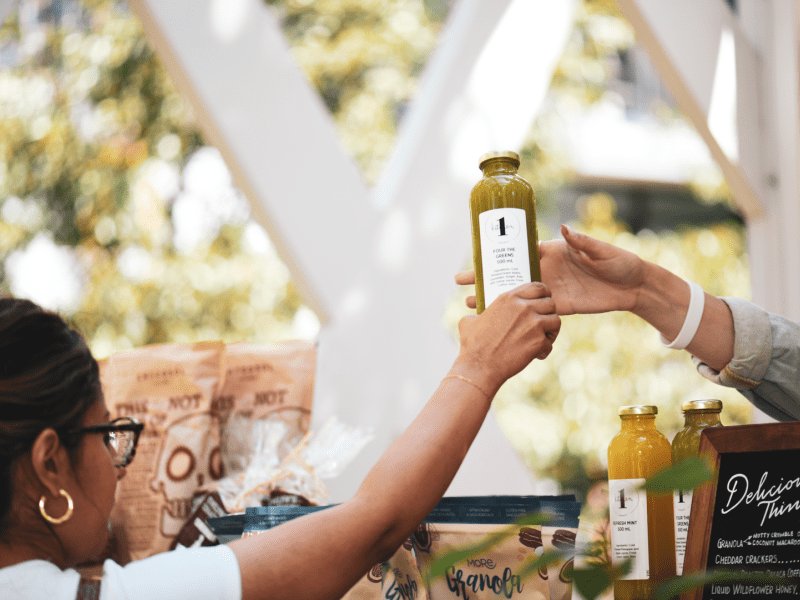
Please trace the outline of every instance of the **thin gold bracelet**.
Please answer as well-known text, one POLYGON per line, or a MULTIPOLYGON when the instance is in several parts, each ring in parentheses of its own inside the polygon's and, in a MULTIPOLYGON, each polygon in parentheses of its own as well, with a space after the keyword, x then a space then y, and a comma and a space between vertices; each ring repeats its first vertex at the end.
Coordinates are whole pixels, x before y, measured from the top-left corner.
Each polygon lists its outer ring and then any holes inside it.
POLYGON ((479 385, 475 382, 463 376, 457 374, 447 375, 449 376, 444 377, 444 380, 449 379, 458 379, 468 383, 473 386, 486 396, 487 400, 491 403, 492 397, 479 385))

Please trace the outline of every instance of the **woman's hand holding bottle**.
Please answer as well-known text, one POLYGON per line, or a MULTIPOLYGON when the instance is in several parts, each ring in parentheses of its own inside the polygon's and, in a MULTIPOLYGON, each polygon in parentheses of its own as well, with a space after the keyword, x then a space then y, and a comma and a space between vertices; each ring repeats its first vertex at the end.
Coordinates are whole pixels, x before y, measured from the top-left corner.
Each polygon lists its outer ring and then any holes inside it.
POLYGON ((536 358, 543 359, 549 355, 559 331, 561 322, 549 289, 542 283, 532 282, 500 295, 481 315, 466 315, 459 323, 461 350, 451 373, 479 379, 486 387, 486 392, 491 395, 509 378, 516 374, 536 358))

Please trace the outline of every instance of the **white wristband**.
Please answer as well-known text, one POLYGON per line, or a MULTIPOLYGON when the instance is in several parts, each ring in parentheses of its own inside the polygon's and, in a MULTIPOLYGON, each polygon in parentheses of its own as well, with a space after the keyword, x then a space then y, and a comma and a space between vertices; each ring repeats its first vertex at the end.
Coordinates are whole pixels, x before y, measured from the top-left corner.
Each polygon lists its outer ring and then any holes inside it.
POLYGON ((695 336, 703 315, 705 298, 705 294, 701 286, 692 282, 686 281, 690 288, 690 301, 687 313, 682 327, 676 338, 671 343, 662 335, 660 336, 661 344, 667 348, 674 349, 682 349, 686 348, 695 336))

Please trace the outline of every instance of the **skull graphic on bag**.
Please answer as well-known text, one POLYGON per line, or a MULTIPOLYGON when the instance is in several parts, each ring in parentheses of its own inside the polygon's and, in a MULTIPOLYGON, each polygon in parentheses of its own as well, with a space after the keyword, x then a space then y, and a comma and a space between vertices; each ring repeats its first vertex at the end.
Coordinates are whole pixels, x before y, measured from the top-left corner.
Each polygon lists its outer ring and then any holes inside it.
POLYGON ((166 536, 176 536, 191 512, 192 497, 198 489, 220 479, 223 475, 223 466, 220 448, 218 419, 210 414, 204 413, 187 416, 173 423, 166 429, 156 462, 156 470, 150 482, 150 488, 164 497, 161 514, 161 533, 166 536))

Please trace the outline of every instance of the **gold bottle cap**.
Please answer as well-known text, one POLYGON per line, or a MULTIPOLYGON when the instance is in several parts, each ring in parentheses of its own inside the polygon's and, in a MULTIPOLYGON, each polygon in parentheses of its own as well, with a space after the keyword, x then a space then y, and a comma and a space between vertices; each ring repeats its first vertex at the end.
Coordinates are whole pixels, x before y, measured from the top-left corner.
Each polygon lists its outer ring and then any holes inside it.
POLYGON ((629 405, 619 407, 619 416, 642 415, 654 415, 658 414, 658 407, 653 405, 629 405))
POLYGON ((492 152, 487 152, 480 156, 479 161, 479 168, 483 170, 484 163, 491 159, 496 158, 508 158, 515 162, 517 167, 520 165, 520 159, 519 155, 515 152, 511 151, 494 151, 492 152))
POLYGON ((683 413, 703 410, 716 410, 721 411, 722 407, 722 403, 720 400, 712 399, 705 399, 703 400, 696 400, 683 402, 681 405, 681 410, 683 413))

